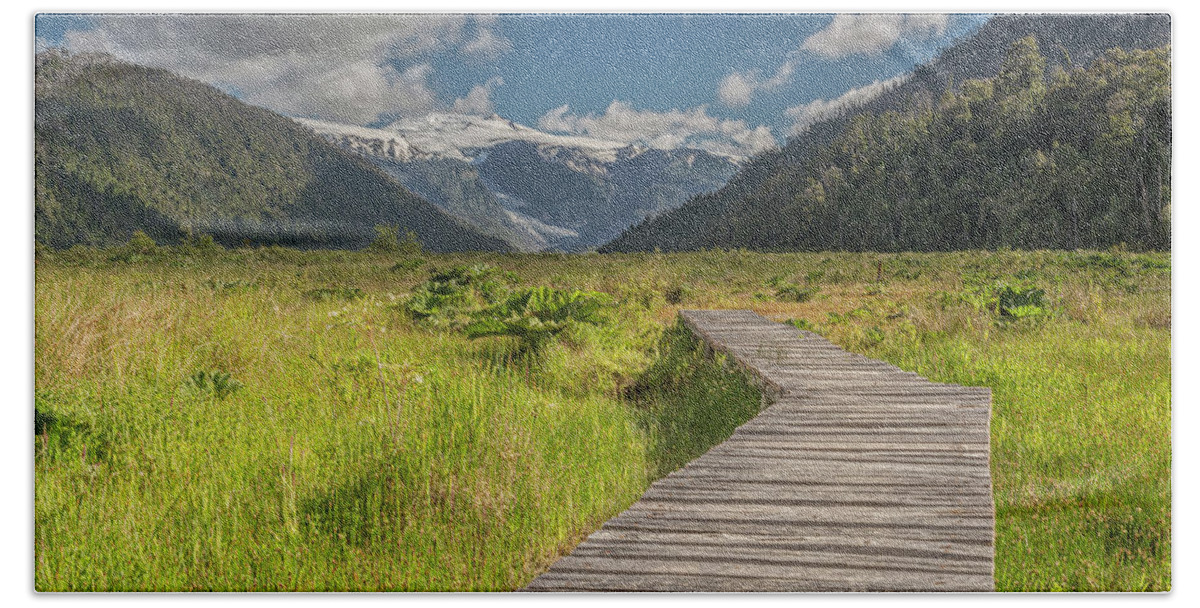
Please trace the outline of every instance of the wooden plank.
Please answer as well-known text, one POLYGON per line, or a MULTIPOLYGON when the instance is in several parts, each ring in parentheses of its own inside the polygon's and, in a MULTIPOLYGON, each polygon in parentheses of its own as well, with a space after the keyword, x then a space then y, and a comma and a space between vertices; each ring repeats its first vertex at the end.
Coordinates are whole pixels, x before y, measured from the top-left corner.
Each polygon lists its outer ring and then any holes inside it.
POLYGON ((787 536, 836 536, 851 542, 855 539, 869 539, 881 542, 908 542, 914 540, 951 544, 971 544, 992 550, 991 540, 981 538, 977 529, 914 527, 860 526, 852 527, 834 524, 794 521, 753 521, 716 518, 643 521, 618 517, 606 523, 602 530, 636 532, 706 534, 738 534, 766 539, 787 536))
MULTIPOLYGON (((669 578, 704 576, 716 578, 769 579, 792 579, 792 585, 776 587, 780 591, 834 590, 857 591, 934 591, 948 588, 959 591, 976 590, 989 584, 990 573, 965 572, 947 567, 940 571, 908 566, 901 562, 889 568, 871 567, 831 560, 802 561, 798 560, 779 562, 763 558, 738 560, 721 557, 694 559, 657 559, 640 556, 634 559, 623 559, 619 556, 607 557, 577 557, 569 554, 556 565, 559 572, 603 574, 619 580, 614 582, 621 586, 619 579, 646 574, 664 575, 669 578)), ((668 578, 660 590, 678 591, 696 589, 675 586, 675 582, 668 578)), ((702 590, 717 591, 731 590, 724 585, 715 585, 702 590)), ((756 590, 751 584, 738 590, 756 590)))
POLYGON ((574 591, 985 591, 993 589, 994 511, 990 473, 990 391, 986 388, 939 384, 886 363, 844 351, 818 335, 764 319, 749 311, 684 311, 679 314, 687 326, 714 351, 724 353, 757 381, 770 403, 720 445, 652 485, 638 502, 605 524, 528 586, 527 590, 574 591))
POLYGON ((618 575, 600 572, 562 572, 553 577, 539 577, 526 589, 532 591, 571 592, 595 591, 612 592, 655 592, 684 590, 699 592, 835 592, 848 591, 863 592, 886 591, 918 592, 929 591, 952 592, 974 591, 984 584, 982 575, 973 579, 964 577, 951 581, 915 581, 911 582, 889 578, 874 587, 873 581, 860 577, 848 580, 820 580, 813 576, 800 580, 792 576, 781 578, 771 578, 758 573, 747 576, 734 576, 693 575, 622 572, 618 575))
POLYGON ((901 539, 870 536, 855 537, 810 535, 780 535, 769 538, 753 535, 721 533, 714 534, 679 532, 649 532, 634 530, 617 530, 605 528, 592 534, 587 540, 597 543, 638 542, 669 544, 673 543, 719 547, 732 545, 745 547, 760 545, 776 548, 798 547, 811 550, 821 547, 831 547, 838 550, 886 554, 902 557, 916 553, 928 556, 936 553, 949 552, 984 561, 991 559, 991 554, 986 546, 967 543, 959 543, 910 537, 901 539))

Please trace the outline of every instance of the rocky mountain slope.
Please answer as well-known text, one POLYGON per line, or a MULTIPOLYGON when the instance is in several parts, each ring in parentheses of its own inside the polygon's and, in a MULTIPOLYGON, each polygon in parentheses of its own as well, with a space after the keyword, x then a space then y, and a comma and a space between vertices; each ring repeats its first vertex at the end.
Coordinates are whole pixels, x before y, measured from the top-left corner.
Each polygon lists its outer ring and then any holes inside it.
POLYGON ((410 189, 487 234, 502 239, 523 250, 583 251, 608 241, 625 228, 648 217, 675 208, 695 194, 717 190, 737 170, 737 160, 694 149, 662 150, 593 138, 546 133, 500 118, 450 114, 433 114, 415 119, 405 119, 379 129, 302 119, 298 121, 345 149, 360 154, 410 189))

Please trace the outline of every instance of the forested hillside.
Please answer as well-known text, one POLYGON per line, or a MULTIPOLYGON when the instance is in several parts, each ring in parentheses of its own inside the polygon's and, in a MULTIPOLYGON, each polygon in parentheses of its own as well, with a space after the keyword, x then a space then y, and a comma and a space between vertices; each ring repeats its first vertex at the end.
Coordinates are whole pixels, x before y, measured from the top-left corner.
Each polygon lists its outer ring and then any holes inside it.
POLYGON ((506 244, 463 225, 411 193, 364 160, 344 152, 286 118, 246 104, 207 85, 160 70, 131 65, 100 55, 68 55, 57 50, 38 54, 35 65, 35 240, 56 249, 76 244, 110 245, 126 241, 135 230, 143 230, 160 242, 175 242, 187 234, 210 234, 221 244, 281 244, 305 247, 358 248, 370 242, 379 224, 414 230, 425 247, 439 251, 508 249, 506 244))
POLYGON ((755 159, 720 192, 696 197, 683 207, 636 226, 602 249, 607 251, 682 250, 709 247, 744 247, 764 249, 931 250, 989 247, 1105 247, 1121 243, 1140 249, 1170 248, 1171 77, 1169 48, 1095 51, 1098 44, 1125 40, 1132 48, 1170 37, 1166 16, 1073 16, 1070 28, 1051 28, 1057 18, 1025 16, 1003 18, 916 71, 909 81, 856 111, 818 124, 782 149, 755 159), (1023 27, 1034 33, 1009 43, 1009 51, 993 53, 1000 64, 989 78, 953 79, 984 60, 982 49, 1023 27), (1072 48, 1080 58, 1096 57, 1085 66, 1072 59, 1072 48), (1053 40, 1054 49, 1043 49, 1038 40, 1053 40), (1053 38, 1053 32, 1073 32, 1069 38, 1053 38), (945 82, 939 94, 931 94, 932 85, 945 82))

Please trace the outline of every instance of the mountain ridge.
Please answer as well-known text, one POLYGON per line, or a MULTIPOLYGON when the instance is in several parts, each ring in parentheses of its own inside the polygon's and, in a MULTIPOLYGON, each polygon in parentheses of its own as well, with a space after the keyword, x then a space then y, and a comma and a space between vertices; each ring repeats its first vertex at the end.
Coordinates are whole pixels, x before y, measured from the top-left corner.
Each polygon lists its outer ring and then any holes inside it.
POLYGON ((695 194, 717 189, 738 167, 732 158, 693 148, 662 149, 583 136, 550 134, 494 115, 486 117, 434 113, 421 118, 401 120, 379 129, 297 118, 299 123, 343 148, 368 159, 405 186, 487 234, 503 239, 522 250, 582 251, 608 241, 622 229, 653 214, 676 207, 695 194))
POLYGON ((404 189, 371 164, 332 145, 284 117, 240 101, 208 85, 160 69, 138 66, 101 54, 72 54, 50 49, 35 56, 35 239, 55 249, 79 244, 105 246, 121 243, 136 230, 143 230, 160 242, 177 242, 190 233, 207 233, 223 245, 280 244, 300 247, 361 248, 374 239, 376 224, 413 230, 426 248, 437 251, 509 249, 503 241, 481 234, 404 189))
POLYGON ((997 74, 1006 55, 1007 45, 1021 36, 1031 36, 1039 48, 1055 50, 1043 56, 1047 73, 1059 66, 1072 71, 1082 62, 1102 57, 1109 45, 1132 49, 1156 48, 1171 41, 1170 16, 1161 14, 1106 15, 1021 15, 997 15, 970 35, 946 48, 930 62, 915 67, 909 77, 873 98, 810 126, 807 130, 790 138, 784 147, 763 153, 744 163, 737 174, 717 192, 696 196, 680 207, 631 227, 599 249, 603 251, 687 250, 700 248, 746 246, 728 234, 735 213, 751 212, 749 200, 772 188, 771 182, 786 181, 845 133, 856 117, 881 115, 914 107, 932 107, 954 84, 997 74))

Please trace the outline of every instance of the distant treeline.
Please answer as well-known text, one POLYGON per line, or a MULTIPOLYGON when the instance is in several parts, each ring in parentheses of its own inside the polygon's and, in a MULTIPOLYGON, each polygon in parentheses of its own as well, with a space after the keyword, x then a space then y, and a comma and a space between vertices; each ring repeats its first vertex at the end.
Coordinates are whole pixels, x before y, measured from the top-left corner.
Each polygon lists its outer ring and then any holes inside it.
POLYGON ((717 194, 698 197, 681 208, 631 229, 604 249, 616 251, 726 247, 779 250, 947 250, 977 248, 1103 248, 1123 243, 1134 249, 1170 249, 1170 184, 1172 123, 1170 46, 1147 51, 1111 49, 1088 66, 1048 69, 1033 36, 1013 42, 996 77, 952 83, 937 100, 913 96, 904 109, 855 115, 831 143, 792 163, 778 165, 774 173, 732 201, 717 194))
POLYGON ((190 235, 208 234, 222 245, 281 245, 305 248, 363 248, 374 239, 376 225, 393 225, 415 232, 424 246, 434 251, 507 250, 509 245, 460 223, 408 191, 361 158, 347 154, 290 119, 240 101, 208 85, 161 70, 129 64, 104 55, 73 54, 51 49, 35 57, 35 240, 48 247, 65 248, 79 244, 105 247, 123 244, 138 229, 160 243, 179 243, 190 235))

